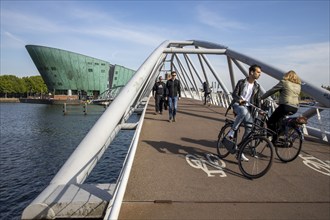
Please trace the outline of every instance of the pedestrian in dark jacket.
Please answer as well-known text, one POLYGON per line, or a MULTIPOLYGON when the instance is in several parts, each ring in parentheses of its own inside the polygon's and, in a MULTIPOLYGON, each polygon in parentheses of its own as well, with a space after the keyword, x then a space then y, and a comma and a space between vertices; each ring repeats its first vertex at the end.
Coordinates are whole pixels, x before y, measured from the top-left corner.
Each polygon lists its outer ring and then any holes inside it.
POLYGON ((211 92, 211 88, 210 88, 208 83, 205 81, 203 84, 204 98, 204 104, 205 106, 207 101, 207 97, 211 92))
POLYGON ((171 79, 169 79, 166 83, 166 93, 168 102, 169 116, 169 122, 173 121, 174 122, 176 121, 177 105, 178 101, 181 96, 181 92, 180 81, 176 79, 176 73, 177 72, 173 71, 171 73, 171 79))
POLYGON ((159 80, 155 83, 153 89, 153 93, 152 93, 155 100, 155 114, 159 113, 162 114, 163 108, 163 104, 166 92, 166 87, 164 82, 162 82, 162 76, 159 76, 159 80))
MULTIPOLYGON (((171 79, 171 75, 172 74, 168 73, 164 75, 166 76, 166 82, 171 79)), ((164 110, 167 110, 168 108, 168 104, 167 100, 165 100, 164 103, 164 110)), ((166 93, 165 92, 164 98, 166 99, 166 93)))

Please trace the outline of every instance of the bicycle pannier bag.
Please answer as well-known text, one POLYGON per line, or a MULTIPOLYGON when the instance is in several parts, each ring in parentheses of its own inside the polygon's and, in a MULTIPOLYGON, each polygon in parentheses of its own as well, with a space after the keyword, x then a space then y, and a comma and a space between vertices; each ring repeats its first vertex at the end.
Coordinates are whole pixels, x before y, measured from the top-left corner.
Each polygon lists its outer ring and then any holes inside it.
POLYGON ((223 144, 229 152, 233 154, 233 152, 234 154, 236 150, 235 149, 236 145, 234 141, 227 139, 227 137, 224 137, 222 141, 223 144))
POLYGON ((307 124, 307 118, 303 116, 299 116, 301 117, 297 117, 296 122, 296 123, 301 124, 307 124))

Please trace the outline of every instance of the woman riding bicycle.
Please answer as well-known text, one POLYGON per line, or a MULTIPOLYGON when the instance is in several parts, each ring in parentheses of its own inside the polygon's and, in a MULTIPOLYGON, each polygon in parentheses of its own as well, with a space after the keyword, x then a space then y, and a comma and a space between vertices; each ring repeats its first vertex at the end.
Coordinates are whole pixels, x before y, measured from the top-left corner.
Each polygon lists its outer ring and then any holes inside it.
MULTIPOLYGON (((301 89, 301 81, 297 74, 292 70, 288 71, 290 72, 285 73, 282 80, 276 85, 262 96, 261 99, 264 99, 273 94, 279 91, 280 92, 279 101, 279 106, 275 110, 269 119, 267 123, 268 128, 274 131, 276 131, 278 127, 277 122, 280 122, 282 118, 290 113, 292 114, 296 113, 299 107, 299 97, 301 89)), ((276 138, 272 139, 275 140, 276 138)))

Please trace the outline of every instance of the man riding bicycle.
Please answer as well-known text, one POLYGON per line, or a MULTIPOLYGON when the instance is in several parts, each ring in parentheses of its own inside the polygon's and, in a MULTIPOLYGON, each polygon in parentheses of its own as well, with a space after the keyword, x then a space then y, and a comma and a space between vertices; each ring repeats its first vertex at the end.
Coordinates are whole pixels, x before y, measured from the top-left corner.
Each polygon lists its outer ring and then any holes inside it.
POLYGON ((250 112, 250 108, 248 102, 256 106, 260 107, 260 85, 256 80, 260 77, 261 71, 261 67, 257 65, 252 65, 249 69, 249 74, 247 78, 239 80, 235 87, 232 96, 233 100, 229 106, 233 108, 233 110, 236 115, 236 117, 232 127, 228 134, 228 138, 233 138, 235 133, 239 127, 243 121, 245 126, 245 131, 243 136, 243 140, 251 131, 252 123, 253 123, 253 119, 250 112))

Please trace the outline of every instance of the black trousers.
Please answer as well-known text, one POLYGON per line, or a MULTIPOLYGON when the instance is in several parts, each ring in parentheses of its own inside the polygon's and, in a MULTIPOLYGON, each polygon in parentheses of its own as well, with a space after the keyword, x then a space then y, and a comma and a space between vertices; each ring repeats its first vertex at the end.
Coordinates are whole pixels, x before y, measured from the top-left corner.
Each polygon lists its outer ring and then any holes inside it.
POLYGON ((164 99, 166 98, 163 98, 164 110, 167 110, 168 108, 168 102, 164 99))
POLYGON ((292 113, 293 114, 297 112, 298 108, 287 105, 281 104, 275 110, 269 119, 267 123, 268 128, 274 131, 276 131, 284 116, 289 115, 287 114, 292 113))
POLYGON ((156 112, 161 112, 163 111, 163 107, 164 101, 163 95, 155 95, 155 108, 156 112))

